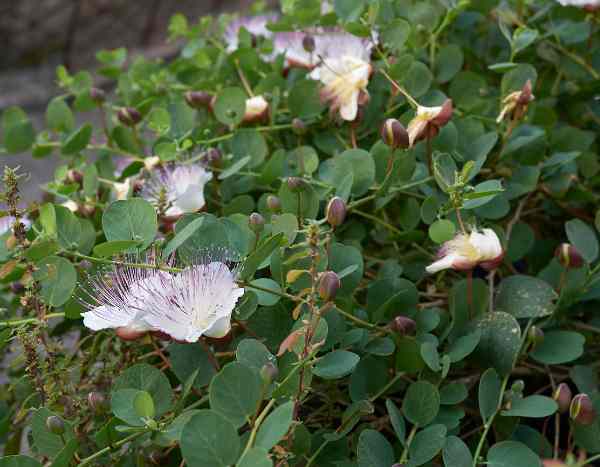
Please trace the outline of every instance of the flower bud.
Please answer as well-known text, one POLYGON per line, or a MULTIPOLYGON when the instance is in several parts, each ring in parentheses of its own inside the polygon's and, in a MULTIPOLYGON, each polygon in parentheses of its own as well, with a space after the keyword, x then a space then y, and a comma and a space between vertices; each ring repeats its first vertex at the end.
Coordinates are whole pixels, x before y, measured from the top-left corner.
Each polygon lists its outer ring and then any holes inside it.
POLYGON ((553 394, 553 399, 557 402, 559 409, 559 413, 566 413, 569 409, 572 399, 572 393, 570 387, 565 383, 560 383, 557 387, 553 394))
POLYGON ((328 204, 326 208, 326 217, 327 221, 332 227, 336 227, 342 225, 345 219, 347 210, 346 204, 342 198, 336 196, 331 199, 328 204))
POLYGON ((102 393, 96 391, 92 391, 94 392, 89 393, 87 399, 89 405, 92 410, 98 415, 104 413, 109 409, 108 404, 106 398, 102 393))
POLYGON ((340 279, 336 273, 332 271, 327 271, 321 274, 319 286, 319 294, 322 299, 326 301, 333 301, 341 285, 340 279))
POLYGON ((392 329, 398 333, 402 335, 410 335, 414 333, 416 329, 416 322, 410 318, 403 316, 396 316, 391 324, 392 329))
POLYGON ((385 121, 381 128, 381 136, 385 144, 395 149, 398 148, 405 148, 409 146, 409 139, 407 130, 405 128, 398 120, 390 118, 385 121))
POLYGON ((59 417, 54 415, 50 415, 46 420, 46 426, 50 432, 56 435, 62 435, 65 431, 65 426, 64 421, 59 417))
POLYGON ((516 393, 522 393, 525 387, 525 384, 523 380, 521 379, 514 381, 511 386, 512 391, 513 391, 516 393))
POLYGON ((207 108, 210 106, 213 96, 207 92, 201 91, 188 91, 184 94, 184 98, 187 104, 194 109, 207 108))
POLYGON ((206 157, 207 161, 210 166, 214 166, 218 167, 220 164, 222 160, 222 155, 221 151, 217 148, 210 148, 207 150, 206 157))
POLYGON ((294 118, 292 121, 292 128, 293 132, 297 135, 302 135, 306 134, 307 130, 307 126, 304 122, 304 121, 298 118, 294 118))
POLYGON ((281 209, 281 201, 277 196, 273 195, 268 195, 266 200, 266 204, 269 210, 273 212, 279 212, 281 209))
POLYGON ((264 217, 260 214, 256 212, 253 212, 249 217, 249 226, 251 230, 258 234, 258 233, 263 232, 262 231, 264 227, 265 221, 264 217))
POLYGON ((574 246, 568 243, 562 243, 557 247, 555 251, 555 255, 559 262, 563 267, 568 269, 570 268, 577 269, 582 267, 584 263, 583 258, 574 246))
POLYGON ((528 332, 528 337, 527 335, 528 340, 532 345, 532 347, 535 347, 540 344, 544 341, 544 334, 543 330, 536 326, 531 326, 531 327, 528 332))
POLYGON ((302 45, 305 51, 309 53, 310 53, 314 52, 316 48, 316 44, 315 40, 313 36, 307 34, 303 37, 302 41, 302 45))
POLYGON ((524 85, 521 91, 517 100, 517 105, 521 106, 525 106, 529 104, 533 99, 532 88, 531 80, 528 79, 524 85))
POLYGON ((123 107, 118 111, 117 116, 119 120, 123 125, 132 127, 138 124, 142 120, 142 116, 140 112, 134 108, 130 107, 123 107))
POLYGON ((19 294, 25 291, 25 289, 24 285, 20 282, 12 282, 10 286, 11 292, 14 294, 19 294))
POLYGON ((260 370, 260 375, 265 385, 269 385, 272 382, 277 379, 279 372, 278 368, 271 362, 267 362, 260 370))
POLYGON ((102 104, 106 99, 106 95, 105 91, 99 88, 92 87, 89 92, 90 98, 98 105, 102 104))
POLYGON ((297 177, 288 177, 287 182, 288 188, 293 192, 299 192, 303 189, 304 185, 304 181, 301 178, 297 177))
POLYGON ((584 393, 580 393, 573 398, 570 407, 570 418, 581 425, 590 425, 596 420, 596 411, 589 396, 584 393))
POLYGON ((80 171, 72 169, 71 169, 67 171, 67 179, 70 183, 74 183, 81 184, 83 180, 83 175, 80 171))

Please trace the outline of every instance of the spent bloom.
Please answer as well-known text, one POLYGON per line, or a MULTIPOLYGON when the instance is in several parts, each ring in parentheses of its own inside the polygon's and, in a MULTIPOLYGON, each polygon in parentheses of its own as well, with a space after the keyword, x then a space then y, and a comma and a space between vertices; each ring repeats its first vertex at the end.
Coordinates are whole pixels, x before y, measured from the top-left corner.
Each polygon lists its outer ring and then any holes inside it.
POLYGON ((247 99, 246 101, 245 112, 243 120, 245 122, 252 122, 263 119, 267 115, 268 109, 269 104, 263 96, 259 95, 247 99))
POLYGON ((426 268, 428 273, 434 273, 444 269, 467 270, 473 269, 475 266, 480 265, 486 269, 494 269, 503 258, 504 252, 498 237, 492 229, 484 229, 480 232, 474 229, 470 234, 460 233, 451 240, 447 241, 438 252, 438 260, 433 263, 426 268))
POLYGON ((415 117, 409 123, 407 129, 410 148, 419 140, 433 137, 437 135, 441 127, 445 126, 452 117, 453 109, 452 99, 447 99, 441 106, 429 107, 418 105, 415 117))
POLYGON ((231 53, 237 50, 239 46, 239 40, 238 35, 242 27, 254 36, 260 36, 266 38, 271 38, 274 34, 266 28, 267 24, 278 20, 278 15, 274 13, 270 14, 242 17, 232 20, 227 27, 224 33, 224 39, 226 43, 226 50, 231 53))
POLYGON ((513 120, 519 120, 524 116, 527 111, 529 103, 534 100, 534 96, 532 93, 532 85, 530 80, 527 81, 521 90, 512 92, 503 99, 503 107, 497 119, 497 123, 500 123, 509 114, 513 120))
POLYGON ((185 213, 197 211, 205 205, 204 190, 206 183, 212 179, 212 174, 199 165, 195 164, 177 164, 159 168, 151 172, 150 178, 145 181, 141 191, 141 196, 155 205, 165 207, 165 216, 170 217, 178 217, 185 213))

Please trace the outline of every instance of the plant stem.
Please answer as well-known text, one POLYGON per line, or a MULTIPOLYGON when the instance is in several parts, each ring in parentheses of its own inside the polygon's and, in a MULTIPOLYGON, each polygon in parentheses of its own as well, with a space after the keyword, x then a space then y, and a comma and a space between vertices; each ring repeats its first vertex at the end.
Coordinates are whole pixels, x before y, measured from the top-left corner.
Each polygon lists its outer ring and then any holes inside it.
POLYGON ((401 455, 400 461, 398 461, 402 464, 405 463, 408 457, 408 454, 410 446, 415 436, 418 429, 418 425, 413 425, 413 426, 406 441, 404 449, 401 455))
MULTIPOLYGON (((7 327, 19 326, 25 324, 36 323, 43 323, 39 318, 25 318, 23 319, 0 321, 0 328, 7 327)), ((57 317, 64 317, 66 313, 62 312, 57 312, 53 313, 45 314, 45 319, 57 317)))
POLYGON ((250 450, 253 445, 259 428, 262 422, 275 402, 275 399, 271 399, 265 407, 257 418, 254 424, 247 443, 243 452, 239 459, 243 459, 246 453, 250 450))
POLYGON ((389 389, 400 379, 404 376, 404 372, 400 372, 395 375, 380 391, 369 399, 370 402, 373 402, 383 395, 389 389))
POLYGON ((140 431, 132 434, 118 441, 111 446, 106 447, 88 457, 84 458, 78 465, 78 467, 89 465, 96 459, 109 452, 113 449, 121 446, 137 438, 146 433, 146 431, 140 431))

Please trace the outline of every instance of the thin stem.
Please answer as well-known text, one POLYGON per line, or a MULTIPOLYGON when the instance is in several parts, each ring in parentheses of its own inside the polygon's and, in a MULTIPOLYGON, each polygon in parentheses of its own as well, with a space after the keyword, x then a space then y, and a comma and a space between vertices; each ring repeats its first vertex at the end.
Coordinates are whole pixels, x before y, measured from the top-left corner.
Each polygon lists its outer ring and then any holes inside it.
POLYGON ((243 459, 246 453, 250 450, 253 445, 259 428, 262 422, 275 402, 275 399, 271 399, 265 407, 257 418, 254 424, 247 443, 243 452, 239 459, 243 459))
POLYGON ((89 465, 95 460, 103 455, 108 453, 113 449, 121 446, 137 438, 146 433, 146 431, 140 431, 132 434, 123 439, 118 441, 111 446, 106 447, 88 457, 84 458, 78 465, 78 467, 89 465))
POLYGON ((368 219, 380 224, 391 232, 395 234, 402 234, 402 231, 401 231, 395 227, 381 219, 373 215, 364 212, 359 210, 354 209, 353 212, 354 213, 368 219))
POLYGON ((361 319, 339 308, 335 307, 335 310, 343 316, 357 324, 372 330, 376 330, 385 333, 391 333, 391 331, 387 329, 368 322, 361 319))
POLYGON ((373 402, 383 395, 389 389, 400 379, 404 376, 404 372, 400 372, 395 375, 380 391, 370 398, 370 402, 373 402))
POLYGON ((416 108, 420 106, 419 105, 417 101, 401 86, 387 74, 388 73, 381 69, 378 71, 383 74, 394 87, 405 97, 412 107, 416 108))
POLYGON ((404 449, 401 455, 400 462, 401 464, 405 462, 406 462, 407 459, 410 446, 415 436, 418 429, 418 425, 413 425, 413 426, 406 441, 404 449))
MULTIPOLYGON (((39 325, 43 321, 38 318, 24 318, 26 319, 8 320, 4 321, 0 321, 0 328, 7 327, 19 326, 25 324, 35 323, 39 325)), ((45 315, 46 320, 51 318, 60 317, 64 317, 66 313, 62 312, 56 312, 54 313, 50 313, 45 315)))

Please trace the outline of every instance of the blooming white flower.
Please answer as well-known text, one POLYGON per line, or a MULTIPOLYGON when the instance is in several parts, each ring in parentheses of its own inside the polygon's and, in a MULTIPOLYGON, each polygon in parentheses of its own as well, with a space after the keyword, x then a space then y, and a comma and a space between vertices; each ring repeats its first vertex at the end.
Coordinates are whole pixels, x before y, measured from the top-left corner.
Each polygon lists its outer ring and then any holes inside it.
POLYGON ((154 288, 159 287, 163 280, 168 280, 170 274, 154 269, 146 269, 118 266, 107 275, 97 276, 90 281, 91 291, 87 293, 91 298, 90 302, 82 302, 89 311, 82 313, 84 325, 94 331, 106 329, 125 329, 136 332, 145 332, 153 329, 144 319, 148 301, 154 288))
POLYGON ((219 338, 228 334, 231 326, 231 317, 237 301, 244 294, 244 290, 235 283, 236 275, 223 261, 212 261, 205 264, 199 264, 188 267, 178 274, 170 277, 168 281, 161 281, 160 287, 153 287, 148 302, 148 310, 144 320, 155 329, 167 334, 177 341, 196 342, 202 335, 219 338))
POLYGON ((441 127, 447 124, 451 117, 453 112, 453 105, 451 99, 447 99, 441 106, 429 107, 418 105, 415 116, 408 124, 407 129, 409 140, 409 147, 411 147, 419 140, 437 135, 441 127))
POLYGON ((165 215, 169 217, 177 217, 185 213, 194 212, 200 209, 205 205, 204 190, 206 183, 212 179, 212 174, 199 165, 187 164, 180 164, 159 168, 153 171, 149 179, 145 181, 140 196, 156 205, 163 203, 166 207, 165 215))
POLYGON ((238 37, 240 29, 243 27, 251 34, 255 36, 261 36, 267 38, 271 38, 274 34, 266 27, 269 22, 277 21, 278 15, 274 13, 270 14, 244 17, 237 18, 231 21, 224 32, 224 37, 226 44, 226 50, 231 53, 238 49, 239 45, 239 41, 238 37))
POLYGON ((600 0, 556 0, 563 6, 567 6, 584 7, 595 8, 600 7, 600 0))
POLYGON ((315 51, 310 54, 297 47, 288 49, 286 57, 291 61, 305 64, 309 66, 318 63, 309 75, 311 79, 320 81, 323 85, 321 92, 321 99, 330 103, 331 110, 335 111, 339 110, 341 118, 348 121, 353 121, 357 116, 360 94, 368 96, 367 89, 370 74, 372 69, 369 60, 372 44, 364 40, 347 33, 336 32, 315 36, 315 51))
POLYGON ((484 229, 480 232, 474 229, 469 235, 462 233, 458 235, 444 244, 438 253, 439 260, 433 263, 426 268, 427 273, 434 273, 444 269, 469 270, 474 268, 475 266, 480 265, 486 269, 492 269, 498 266, 503 257, 504 252, 499 239, 495 232, 491 229, 484 229))
POLYGON ((243 120, 246 122, 250 122, 258 120, 264 117, 268 109, 268 103, 262 95, 247 98, 246 103, 244 118, 243 120))

